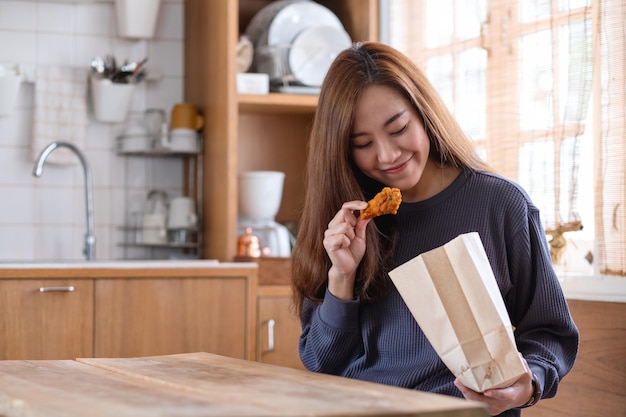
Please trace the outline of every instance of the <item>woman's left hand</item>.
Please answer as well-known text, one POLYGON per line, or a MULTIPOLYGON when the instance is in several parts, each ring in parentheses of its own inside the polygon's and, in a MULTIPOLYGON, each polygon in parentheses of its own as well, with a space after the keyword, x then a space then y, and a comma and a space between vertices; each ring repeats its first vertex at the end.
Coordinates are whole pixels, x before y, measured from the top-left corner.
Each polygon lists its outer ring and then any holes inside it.
POLYGON ((487 390, 481 393, 472 390, 464 386, 458 378, 454 381, 455 386, 460 390, 465 398, 469 400, 478 401, 486 404, 488 411, 492 416, 496 416, 509 409, 520 407, 528 402, 533 395, 534 391, 532 380, 532 374, 524 358, 521 358, 528 372, 523 375, 511 385, 507 387, 487 390))

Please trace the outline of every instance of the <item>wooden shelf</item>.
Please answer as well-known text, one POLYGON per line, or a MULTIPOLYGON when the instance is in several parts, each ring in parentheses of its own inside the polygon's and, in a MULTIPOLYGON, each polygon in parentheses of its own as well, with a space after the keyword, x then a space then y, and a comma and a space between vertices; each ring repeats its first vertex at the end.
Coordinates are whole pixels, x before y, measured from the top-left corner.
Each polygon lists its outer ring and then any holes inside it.
MULTIPOLYGON (((185 0, 185 79, 184 99, 202 109, 205 116, 203 173, 203 205, 204 211, 202 257, 207 259, 232 260, 237 249, 238 211, 238 173, 245 170, 278 170, 286 173, 282 203, 276 219, 280 222, 297 222, 304 197, 303 187, 308 143, 307 139, 318 102, 318 95, 302 93, 298 91, 254 95, 236 94, 236 51, 238 37, 256 14, 273 0, 185 0)), ((316 0, 336 14, 354 41, 378 40, 378 14, 379 0, 316 0)))
POLYGON ((242 112, 257 113, 313 113, 316 109, 318 98, 316 95, 298 95, 279 93, 271 93, 267 95, 238 95, 239 110, 242 112))

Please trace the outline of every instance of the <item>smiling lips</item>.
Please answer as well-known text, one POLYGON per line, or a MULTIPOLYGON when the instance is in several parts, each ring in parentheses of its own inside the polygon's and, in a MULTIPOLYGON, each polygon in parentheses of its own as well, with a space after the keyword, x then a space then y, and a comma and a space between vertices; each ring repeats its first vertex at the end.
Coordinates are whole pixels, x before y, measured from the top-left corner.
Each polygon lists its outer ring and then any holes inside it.
POLYGON ((397 165, 388 169, 383 170, 385 173, 390 174, 394 174, 399 172, 403 170, 407 165, 409 161, 410 160, 408 160, 398 165, 397 165))

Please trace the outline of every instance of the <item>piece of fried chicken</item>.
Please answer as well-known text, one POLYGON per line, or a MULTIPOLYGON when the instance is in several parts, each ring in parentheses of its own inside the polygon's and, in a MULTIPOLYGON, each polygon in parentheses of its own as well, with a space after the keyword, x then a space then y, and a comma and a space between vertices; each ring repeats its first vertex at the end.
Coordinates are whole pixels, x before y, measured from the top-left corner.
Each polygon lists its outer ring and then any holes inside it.
POLYGON ((364 219, 368 219, 387 214, 396 214, 402 199, 401 191, 397 188, 385 187, 369 201, 367 207, 360 212, 360 217, 364 219))

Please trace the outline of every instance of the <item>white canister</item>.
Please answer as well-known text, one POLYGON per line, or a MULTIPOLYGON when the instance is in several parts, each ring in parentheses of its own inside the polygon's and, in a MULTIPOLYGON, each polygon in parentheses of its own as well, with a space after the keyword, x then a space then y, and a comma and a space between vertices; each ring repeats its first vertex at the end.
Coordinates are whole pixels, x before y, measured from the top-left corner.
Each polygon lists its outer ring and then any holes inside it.
POLYGON ((134 84, 113 83, 108 79, 98 79, 91 77, 91 89, 93 109, 96 120, 103 122, 124 122, 126 119, 134 89, 134 84))
POLYGON ((153 37, 155 30, 161 0, 115 0, 115 4, 118 27, 118 31, 121 37, 139 39, 148 39, 153 37))

